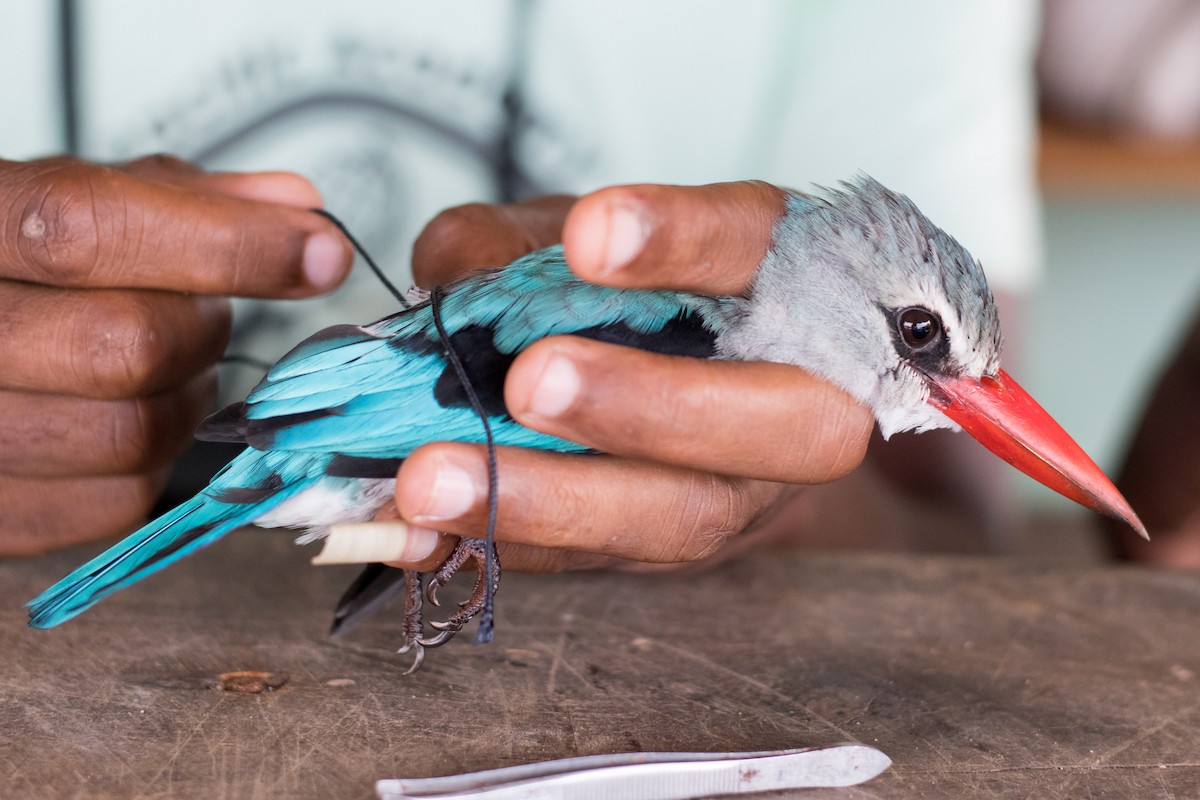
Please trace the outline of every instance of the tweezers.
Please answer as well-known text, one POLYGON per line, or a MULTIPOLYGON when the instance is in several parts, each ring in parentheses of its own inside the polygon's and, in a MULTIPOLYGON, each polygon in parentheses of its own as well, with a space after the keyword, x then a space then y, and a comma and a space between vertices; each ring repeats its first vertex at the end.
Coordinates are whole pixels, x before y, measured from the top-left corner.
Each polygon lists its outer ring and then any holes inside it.
POLYGON ((826 747, 739 753, 629 753, 576 757, 452 776, 416 779, 384 779, 375 784, 380 800, 598 800, 674 800, 798 788, 853 786, 876 777, 892 763, 888 757, 877 749, 862 744, 841 744, 826 747))

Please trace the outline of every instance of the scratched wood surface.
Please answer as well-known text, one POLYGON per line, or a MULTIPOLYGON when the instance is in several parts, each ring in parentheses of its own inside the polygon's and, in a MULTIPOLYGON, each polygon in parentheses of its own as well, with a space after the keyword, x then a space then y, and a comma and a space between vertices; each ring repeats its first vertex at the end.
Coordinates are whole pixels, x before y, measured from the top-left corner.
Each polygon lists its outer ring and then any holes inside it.
POLYGON ((824 798, 1098 797, 1200 797, 1200 578, 1123 568, 1072 568, 1028 562, 947 557, 879 555, 767 555, 687 578, 601 574, 506 578, 500 594, 497 642, 488 648, 460 640, 431 653, 423 672, 403 678, 396 618, 373 621, 343 642, 324 638, 330 608, 352 570, 307 567, 308 555, 279 534, 238 534, 51 632, 26 630, 21 604, 85 555, 84 551, 0 564, 0 789, 2 797, 369 798, 376 778, 446 774, 571 755, 633 750, 759 750, 856 740, 882 748, 895 766, 874 782, 846 791, 787 794, 824 798), (263 694, 222 691, 217 676, 237 670, 263 671, 287 682, 263 694))

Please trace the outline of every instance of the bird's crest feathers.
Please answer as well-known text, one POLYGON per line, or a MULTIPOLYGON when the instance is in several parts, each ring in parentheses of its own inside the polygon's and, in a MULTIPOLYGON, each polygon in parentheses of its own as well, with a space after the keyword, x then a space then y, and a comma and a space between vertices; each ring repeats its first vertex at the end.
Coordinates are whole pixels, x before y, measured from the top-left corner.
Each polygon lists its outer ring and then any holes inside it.
POLYGON ((1001 339, 995 304, 980 265, 965 248, 925 217, 911 200, 862 175, 835 188, 821 188, 816 195, 793 194, 788 200, 788 211, 775 228, 774 244, 755 277, 747 319, 725 335, 721 344, 730 355, 796 363, 837 384, 872 409, 886 437, 900 430, 955 426, 926 402, 928 388, 918 371, 931 370, 977 376, 994 374, 998 368, 1001 339), (909 308, 926 309, 938 318, 947 346, 945 356, 936 363, 914 359, 896 343, 897 315, 909 308))

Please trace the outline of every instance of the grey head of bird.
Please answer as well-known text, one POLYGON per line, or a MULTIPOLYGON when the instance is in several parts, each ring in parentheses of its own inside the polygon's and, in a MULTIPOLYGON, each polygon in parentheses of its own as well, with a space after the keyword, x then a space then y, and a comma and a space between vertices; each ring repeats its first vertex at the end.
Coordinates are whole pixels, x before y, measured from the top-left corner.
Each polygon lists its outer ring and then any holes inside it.
POLYGON ((926 218, 910 200, 865 176, 814 196, 789 194, 786 213, 775 226, 773 243, 759 267, 748 295, 718 340, 718 349, 728 357, 796 364, 838 386, 872 410, 885 439, 898 431, 961 427, 992 452, 1040 482, 1074 500, 1123 521, 1145 537, 1145 527, 1106 476, 1058 424, 1000 366, 1001 335, 996 305, 980 263, 958 242, 926 218))
POLYGON ((741 358, 793 363, 835 384, 872 409, 885 438, 897 432, 958 426, 928 402, 933 377, 966 375, 977 379, 998 373, 1002 340, 996 306, 981 266, 962 245, 931 222, 910 200, 865 176, 817 196, 790 194, 785 215, 775 227, 773 244, 759 268, 742 315, 719 341, 723 351, 741 358))

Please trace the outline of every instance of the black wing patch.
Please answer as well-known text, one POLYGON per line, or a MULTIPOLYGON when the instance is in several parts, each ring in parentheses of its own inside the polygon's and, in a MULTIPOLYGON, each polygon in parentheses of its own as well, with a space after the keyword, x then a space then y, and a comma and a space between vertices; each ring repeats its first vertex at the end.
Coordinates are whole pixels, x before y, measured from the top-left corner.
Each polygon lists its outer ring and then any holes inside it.
MULTIPOLYGON (((623 323, 595 326, 564 333, 663 354, 712 359, 716 352, 716 334, 705 326, 699 315, 684 311, 657 330, 641 334, 623 323)), ((450 342, 462 360, 468 376, 487 414, 492 417, 509 417, 503 399, 503 387, 507 374, 518 354, 503 352, 496 347, 493 327, 472 324, 450 335, 450 342)), ((339 413, 341 407, 315 410, 263 419, 246 419, 247 403, 241 402, 229 406, 206 419, 195 433, 201 441, 246 443, 259 450, 272 449, 277 431, 339 413)), ((396 459, 363 459, 337 455, 327 470, 327 474, 345 477, 393 477, 398 464, 396 459)), ((444 408, 471 408, 468 396, 453 367, 447 363, 434 386, 435 401, 444 408)), ((399 350, 419 354, 442 353, 443 349, 436 339, 418 336, 395 340, 389 344, 399 350)), ((345 337, 351 332, 351 326, 336 326, 313 336, 299 347, 345 337)))
POLYGON ((248 444, 258 450, 272 449, 276 432, 292 426, 338 414, 342 406, 251 420, 246 417, 247 406, 246 402, 239 402, 217 412, 202 422, 195 434, 196 440, 212 442, 226 442, 248 444))
POLYGON ((325 474, 332 477, 362 478, 373 479, 393 479, 404 458, 376 458, 356 456, 341 454, 335 454, 325 469, 325 474))
MULTIPOLYGON (((503 386, 508 371, 518 353, 504 353, 496 348, 493 328, 472 324, 450 335, 450 343, 460 357, 468 377, 477 394, 487 416, 508 416, 503 400, 503 386)), ((434 387, 434 399, 444 408, 472 408, 466 391, 453 367, 447 363, 434 387)))
POLYGON ((211 442, 245 443, 246 423, 246 404, 244 401, 232 404, 216 412, 205 419, 196 430, 195 435, 196 440, 211 442))
POLYGON ((591 327, 572 334, 600 341, 632 347, 661 354, 710 359, 716 355, 716 334, 707 328, 698 315, 682 312, 656 331, 638 334, 623 323, 591 327))
MULTIPOLYGON (((641 334, 623 323, 595 326, 565 333, 604 342, 632 347, 658 353, 710 359, 716 354, 716 334, 705 326, 698 315, 681 313, 658 330, 641 334)), ((508 417, 503 400, 504 381, 517 353, 504 353, 496 348, 493 328, 474 324, 449 336, 451 342, 462 359, 468 376, 489 416, 508 417)), ((448 364, 439 377, 434 392, 436 401, 443 407, 470 408, 466 391, 453 368, 448 364)))

